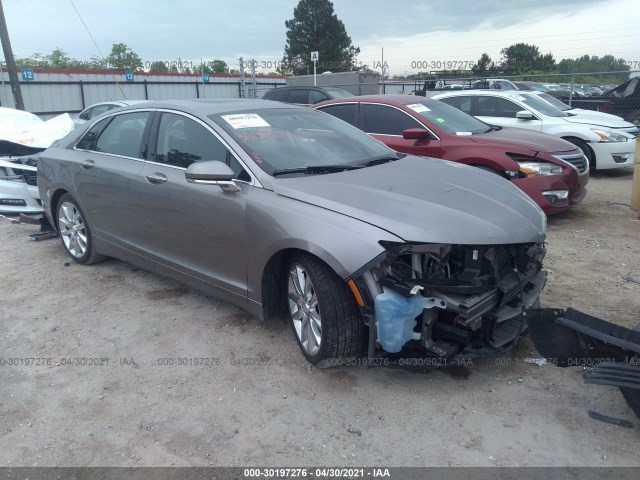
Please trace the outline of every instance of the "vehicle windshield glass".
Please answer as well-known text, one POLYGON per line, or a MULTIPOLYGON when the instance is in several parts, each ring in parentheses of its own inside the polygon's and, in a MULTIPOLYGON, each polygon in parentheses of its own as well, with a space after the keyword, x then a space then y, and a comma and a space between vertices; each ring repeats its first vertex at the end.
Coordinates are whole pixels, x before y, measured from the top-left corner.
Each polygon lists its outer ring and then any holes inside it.
POLYGON ((555 97, 546 93, 538 93, 537 95, 545 101, 546 101, 551 104, 558 109, 564 111, 572 109, 572 107, 566 104, 555 97))
POLYGON ((486 133, 492 129, 489 125, 462 111, 443 102, 437 101, 427 101, 427 102, 408 104, 406 106, 427 120, 434 126, 450 134, 463 136, 468 135, 486 133))
POLYGON ((255 162, 262 169, 269 174, 277 170, 323 166, 353 166, 376 159, 392 157, 399 158, 395 152, 356 128, 330 115, 307 109, 298 108, 294 109, 259 109, 208 116, 226 131, 255 162))
POLYGON ((565 117, 569 115, 560 110, 554 106, 539 98, 534 94, 526 94, 522 93, 515 98, 529 106, 533 109, 542 114, 547 116, 554 117, 565 117))
POLYGON ((324 87, 324 89, 331 99, 336 99, 350 97, 354 96, 353 94, 345 90, 340 89, 336 88, 330 88, 324 87))

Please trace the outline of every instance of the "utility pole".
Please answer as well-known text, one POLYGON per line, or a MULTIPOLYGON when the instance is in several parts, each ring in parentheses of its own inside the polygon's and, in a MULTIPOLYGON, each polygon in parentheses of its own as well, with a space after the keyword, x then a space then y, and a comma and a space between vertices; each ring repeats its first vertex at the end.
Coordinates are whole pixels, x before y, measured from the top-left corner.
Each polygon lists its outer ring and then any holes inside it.
POLYGON ((6 61, 13 95, 16 108, 20 110, 25 110, 19 82, 17 74, 15 62, 10 42, 2 4, 2 0, 0 0, 0 39, 2 44, 4 55, 6 61))

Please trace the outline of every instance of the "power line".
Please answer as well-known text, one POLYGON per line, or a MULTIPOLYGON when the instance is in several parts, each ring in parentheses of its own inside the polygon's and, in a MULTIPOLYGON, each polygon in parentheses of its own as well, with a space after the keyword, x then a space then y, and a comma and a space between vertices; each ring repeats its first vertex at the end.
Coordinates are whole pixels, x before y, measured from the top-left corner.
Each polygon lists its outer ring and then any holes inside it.
POLYGON ((78 10, 73 2, 73 0, 69 0, 70 3, 74 9, 78 17, 85 28, 92 41, 98 52, 103 59, 105 59, 105 58, 100 49, 98 45, 87 26, 80 14, 78 10))

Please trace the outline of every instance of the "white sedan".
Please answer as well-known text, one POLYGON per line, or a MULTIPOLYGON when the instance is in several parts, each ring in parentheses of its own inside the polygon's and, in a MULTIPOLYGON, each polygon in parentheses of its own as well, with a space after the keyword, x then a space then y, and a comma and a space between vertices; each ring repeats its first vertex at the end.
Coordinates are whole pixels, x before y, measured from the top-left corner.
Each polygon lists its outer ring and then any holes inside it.
POLYGON ((139 103, 145 102, 145 100, 120 100, 116 101, 110 101, 93 104, 81 111, 77 116, 73 117, 74 125, 77 127, 94 118, 108 111, 115 109, 139 103))
POLYGON ((539 131, 563 138, 579 147, 589 159, 591 170, 600 169, 608 169, 634 166, 635 138, 638 134, 638 127, 619 118, 596 117, 588 114, 562 112, 533 93, 520 91, 507 91, 501 92, 486 90, 467 91, 438 94, 431 98, 442 101, 478 118, 486 123, 503 126, 516 127, 539 131))

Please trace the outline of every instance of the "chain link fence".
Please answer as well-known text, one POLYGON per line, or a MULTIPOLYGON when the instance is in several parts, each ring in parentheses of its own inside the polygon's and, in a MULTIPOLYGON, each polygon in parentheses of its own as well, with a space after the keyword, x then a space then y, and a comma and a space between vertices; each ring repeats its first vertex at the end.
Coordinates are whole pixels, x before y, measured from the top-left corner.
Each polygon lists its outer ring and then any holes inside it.
POLYGON ((387 80, 380 83, 380 92, 387 94, 412 94, 429 97, 445 91, 471 89, 520 90, 541 91, 573 108, 580 108, 608 113, 619 116, 630 122, 640 126, 640 71, 613 71, 611 72, 591 72, 563 74, 515 75, 495 77, 479 77, 475 76, 457 77, 449 77, 435 73, 427 78, 411 80, 387 80))

